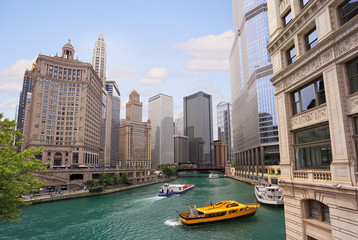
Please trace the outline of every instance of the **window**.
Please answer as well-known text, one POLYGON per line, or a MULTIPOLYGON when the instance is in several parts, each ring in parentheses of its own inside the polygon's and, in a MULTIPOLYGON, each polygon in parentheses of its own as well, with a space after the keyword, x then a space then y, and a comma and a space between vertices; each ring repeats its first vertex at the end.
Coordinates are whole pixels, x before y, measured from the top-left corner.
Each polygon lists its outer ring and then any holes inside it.
POLYGON ((292 19, 292 14, 290 9, 282 18, 283 22, 283 26, 286 26, 292 19))
POLYGON ((315 219, 321 222, 325 222, 330 223, 330 219, 329 208, 328 206, 318 201, 314 200, 307 200, 306 203, 306 208, 308 211, 306 215, 306 218, 311 219, 315 219))
POLYGON ((306 49, 307 51, 314 47, 318 43, 317 32, 316 28, 315 26, 312 30, 305 35, 306 49))
POLYGON ((327 123, 327 125, 320 126, 308 129, 295 132, 295 146, 294 144, 295 151, 296 169, 329 169, 332 158, 329 127, 327 123))
POLYGON ((343 24, 347 22, 351 19, 358 14, 358 2, 355 0, 347 0, 342 5, 341 4, 339 8, 341 16, 341 23, 343 24))
POLYGON ((347 63, 348 68, 349 80, 351 87, 351 92, 353 93, 358 91, 358 58, 356 58, 351 61, 347 63))
POLYGON ((286 53, 287 57, 287 64, 289 65, 296 60, 295 46, 293 45, 292 47, 288 49, 286 53))
POLYGON ((297 114, 303 111, 305 111, 317 106, 318 106, 326 102, 324 84, 323 77, 317 78, 314 82, 309 85, 302 88, 294 92, 293 93, 293 114, 297 114))
POLYGON ((301 4, 302 8, 311 0, 301 0, 301 4))

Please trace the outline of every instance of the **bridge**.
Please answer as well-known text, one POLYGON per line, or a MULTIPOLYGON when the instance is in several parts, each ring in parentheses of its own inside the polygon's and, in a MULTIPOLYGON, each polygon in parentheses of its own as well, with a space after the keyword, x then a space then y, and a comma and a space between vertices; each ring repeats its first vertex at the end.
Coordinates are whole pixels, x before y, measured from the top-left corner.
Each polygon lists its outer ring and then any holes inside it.
POLYGON ((183 171, 190 172, 203 172, 218 171, 225 172, 225 167, 219 167, 213 166, 211 167, 194 167, 182 168, 178 168, 176 169, 178 173, 181 172, 185 172, 183 171))

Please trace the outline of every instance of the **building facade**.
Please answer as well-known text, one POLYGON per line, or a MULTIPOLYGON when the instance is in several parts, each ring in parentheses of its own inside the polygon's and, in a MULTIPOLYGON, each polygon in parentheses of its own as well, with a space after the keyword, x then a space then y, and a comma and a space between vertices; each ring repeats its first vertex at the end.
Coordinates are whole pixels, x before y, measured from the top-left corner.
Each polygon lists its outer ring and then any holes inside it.
POLYGON ((148 99, 148 117, 151 122, 151 156, 153 167, 159 164, 174 164, 174 149, 173 126, 173 97, 163 94, 159 94, 152 97, 148 99))
POLYGON ((218 167, 225 167, 227 163, 228 151, 228 146, 226 142, 224 141, 217 140, 215 141, 214 142, 215 163, 215 166, 218 167))
POLYGON ((33 73, 31 69, 30 72, 27 68, 24 75, 22 90, 20 93, 19 103, 17 117, 17 129, 20 130, 21 133, 24 134, 23 130, 24 126, 25 111, 26 107, 27 99, 27 95, 32 92, 33 78, 33 73))
POLYGON ((174 135, 174 163, 179 165, 185 163, 189 163, 189 141, 188 137, 179 135, 174 135))
POLYGON ((106 75, 106 44, 104 40, 104 38, 102 34, 99 34, 95 43, 95 48, 94 46, 92 61, 92 65, 102 81, 103 81, 103 86, 105 85, 106 75))
POLYGON ((178 118, 175 119, 175 123, 174 126, 175 124, 174 134, 177 135, 184 136, 184 129, 183 124, 184 126, 183 119, 183 112, 180 112, 178 118))
POLYGON ((217 119, 218 135, 218 139, 222 142, 226 142, 227 144, 227 160, 231 165, 232 147, 232 142, 233 144, 232 135, 232 129, 231 125, 232 121, 231 112, 231 103, 223 102, 222 102, 217 105, 217 119))
POLYGON ((110 165, 111 167, 115 167, 119 165, 119 150, 120 128, 120 110, 121 106, 120 97, 120 92, 118 87, 115 81, 106 81, 106 90, 109 94, 111 97, 112 112, 111 113, 111 128, 110 133, 111 137, 110 154, 110 165))
POLYGON ((271 81, 275 88, 278 114, 281 162, 281 177, 280 184, 284 190, 286 234, 287 239, 358 239, 358 196, 357 142, 358 116, 357 98, 358 48, 358 2, 353 0, 293 0, 278 1, 272 0, 268 2, 271 43, 267 46, 273 58, 273 77, 271 81))
POLYGON ((102 82, 90 64, 73 59, 75 51, 70 42, 63 46, 61 56, 51 56, 39 55, 36 60, 36 65, 33 70, 33 83, 27 143, 26 148, 31 147, 39 147, 43 146, 45 148, 41 156, 36 156, 44 162, 51 162, 53 167, 67 165, 99 165, 99 158, 100 138, 101 98, 102 82))
POLYGON ((279 144, 276 107, 274 93, 274 89, 270 82, 272 75, 272 65, 270 55, 266 48, 270 40, 269 35, 266 0, 233 0, 234 30, 235 36, 230 55, 230 69, 232 116, 233 142, 233 152, 235 159, 236 174, 246 178, 258 179, 260 170, 263 173, 265 165, 275 165, 279 164, 279 144))
POLYGON ((184 135, 189 138, 189 159, 190 163, 195 164, 199 166, 212 166, 215 164, 213 160, 213 132, 212 109, 212 96, 201 91, 194 94, 184 97, 184 135))
POLYGON ((137 91, 133 90, 129 97, 129 101, 126 105, 126 121, 120 125, 120 138, 119 145, 120 143, 119 154, 119 163, 120 167, 133 168, 152 168, 151 157, 151 121, 149 120, 146 122, 142 122, 142 102, 140 102, 140 97, 137 91))

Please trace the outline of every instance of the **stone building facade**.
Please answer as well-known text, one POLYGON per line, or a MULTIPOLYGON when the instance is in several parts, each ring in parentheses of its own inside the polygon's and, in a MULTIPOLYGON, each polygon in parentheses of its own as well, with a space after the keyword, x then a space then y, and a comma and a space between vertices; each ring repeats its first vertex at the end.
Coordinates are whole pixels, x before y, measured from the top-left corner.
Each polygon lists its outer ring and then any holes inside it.
POLYGON ((214 147, 215 165, 217 167, 225 167, 227 163, 228 155, 228 144, 225 142, 219 140, 215 140, 217 141, 214 141, 214 147))
POLYGON ((129 101, 126 105, 126 121, 120 125, 119 156, 119 166, 126 168, 152 168, 151 157, 151 121, 149 120, 146 122, 142 122, 142 102, 140 102, 140 96, 134 89, 129 97, 129 101))
POLYGON ((273 61, 273 77, 271 81, 275 88, 277 105, 280 144, 281 168, 280 186, 284 189, 286 234, 287 239, 358 239, 358 189, 357 184, 358 170, 357 166, 358 106, 358 15, 358 2, 350 0, 268 0, 268 6, 271 43, 267 46, 273 61))
POLYGON ((53 56, 39 55, 36 61, 36 65, 33 70, 33 82, 30 115, 26 147, 39 147, 43 146, 45 148, 40 157, 43 162, 51 162, 53 167, 68 165, 99 165, 99 152, 100 140, 99 135, 100 129, 102 81, 89 63, 82 62, 74 59, 75 50, 69 41, 68 43, 63 46, 61 56, 53 56))

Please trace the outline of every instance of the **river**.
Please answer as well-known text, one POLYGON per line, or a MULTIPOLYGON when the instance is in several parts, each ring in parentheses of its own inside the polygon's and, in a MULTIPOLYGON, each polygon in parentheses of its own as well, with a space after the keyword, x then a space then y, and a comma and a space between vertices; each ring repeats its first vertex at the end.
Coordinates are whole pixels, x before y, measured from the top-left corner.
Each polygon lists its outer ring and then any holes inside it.
POLYGON ((214 203, 224 200, 235 200, 241 203, 251 203, 255 201, 253 186, 229 178, 209 179, 207 174, 185 175, 170 183, 186 183, 195 184, 195 188, 182 195, 173 195, 167 198, 157 196, 159 188, 161 184, 157 184, 113 194, 86 198, 47 203, 23 207, 22 221, 17 223, 8 223, 0 224, 0 239, 54 239, 159 239, 245 239, 276 239, 274 240, 285 239, 284 214, 284 209, 261 205, 255 216, 246 218, 195 226, 186 226, 179 223, 176 211, 188 212, 188 205, 200 207, 209 205, 211 200, 214 203))

